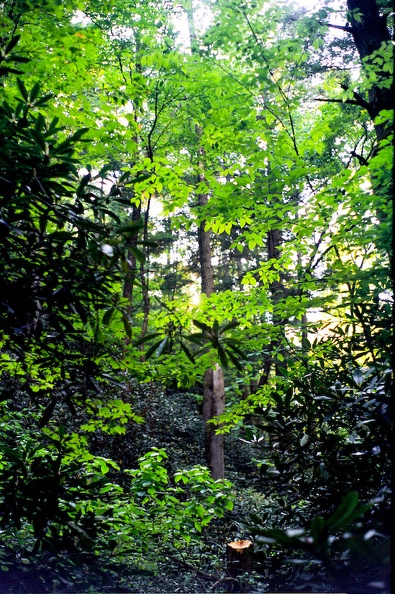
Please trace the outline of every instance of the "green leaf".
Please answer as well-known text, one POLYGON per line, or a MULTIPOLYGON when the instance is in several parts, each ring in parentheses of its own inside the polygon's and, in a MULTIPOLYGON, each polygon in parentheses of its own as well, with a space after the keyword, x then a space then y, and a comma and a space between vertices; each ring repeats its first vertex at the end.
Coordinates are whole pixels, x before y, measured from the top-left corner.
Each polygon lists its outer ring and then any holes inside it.
POLYGON ((223 333, 231 329, 233 329, 239 326, 240 324, 240 322, 236 321, 229 323, 225 325, 221 328, 221 332, 223 333))
POLYGON ((128 248, 131 254, 133 254, 133 255, 140 264, 144 264, 146 260, 146 257, 143 252, 134 246, 129 246, 128 248))
POLYGON ((228 510, 232 511, 234 507, 234 504, 232 500, 228 499, 225 502, 225 508, 228 510))
POLYGON ((319 516, 314 518, 311 522, 310 527, 310 532, 313 539, 315 543, 321 543, 322 541, 327 539, 328 533, 328 525, 324 518, 319 516))
POLYGON ((124 312, 122 315, 122 317, 123 323, 126 334, 129 339, 132 337, 132 329, 129 318, 124 312))
POLYGON ((183 335, 183 338, 195 344, 201 345, 207 342, 207 337, 205 334, 201 333, 196 333, 188 335, 183 335))
POLYGON ((217 348, 218 354, 221 364, 224 368, 227 368, 228 366, 228 359, 226 354, 223 348, 222 348, 220 344, 218 344, 217 348))
POLYGON ((23 74, 23 71, 22 71, 9 67, 0 66, 0 76, 4 76, 6 74, 23 74))
POLYGON ((327 521, 328 527, 331 531, 336 531, 344 528, 353 521, 366 513, 370 506, 366 504, 357 507, 359 502, 359 496, 358 492, 352 491, 349 492, 341 503, 327 521))
POLYGON ((39 429, 41 429, 47 424, 51 417, 53 413, 55 407, 57 403, 57 399, 56 398, 52 398, 50 403, 48 404, 43 413, 40 420, 38 425, 39 429))
POLYGON ((239 348, 236 345, 234 340, 230 341, 227 341, 226 343, 228 348, 233 350, 238 356, 240 359, 245 360, 247 357, 246 353, 244 352, 239 348))
POLYGON ((139 219, 141 220, 131 222, 129 223, 118 226, 116 228, 117 233, 125 234, 125 236, 130 237, 134 236, 138 234, 138 231, 142 229, 144 225, 143 219, 139 219))
POLYGON ((21 36, 20 35, 16 35, 12 37, 12 38, 8 43, 4 51, 5 55, 9 54, 12 50, 17 45, 19 41, 21 36))
POLYGON ((46 150, 46 142, 44 137, 40 131, 38 130, 31 130, 31 134, 43 152, 46 150))
POLYGON ((161 342, 156 350, 156 356, 159 357, 164 351, 168 342, 169 338, 167 335, 161 342))
POLYGON ((235 366, 239 371, 243 371, 243 368, 238 359, 230 350, 227 350, 227 355, 235 366))
POLYGON ((23 82, 20 78, 17 78, 16 80, 18 88, 23 98, 27 103, 28 101, 29 95, 23 82))
POLYGON ((155 333, 148 334, 142 338, 135 341, 133 343, 134 346, 138 346, 161 335, 163 333, 157 332, 155 333))
MULTIPOLYGON (((126 187, 139 183, 148 179, 152 176, 148 172, 147 174, 143 174, 129 180, 125 184, 126 187)), ((121 177, 119 181, 122 183, 123 182, 127 179, 130 174, 126 171, 121 177)))
POLYGON ((35 101, 35 107, 42 106, 48 103, 49 100, 53 98, 54 95, 52 94, 48 94, 44 96, 35 101))
POLYGON ((40 88, 40 84, 38 83, 36 83, 33 87, 30 92, 30 102, 33 103, 38 96, 39 94, 40 88))
POLYGON ((186 355, 191 362, 195 364, 195 360, 191 352, 190 351, 182 341, 180 339, 180 346, 182 350, 186 355))
POLYGON ((89 130, 89 128, 82 128, 78 130, 68 138, 68 140, 70 143, 74 143, 80 140, 81 140, 82 136, 86 134, 89 130))
POLYGON ((199 328, 204 332, 209 333, 211 329, 212 328, 205 323, 201 322, 198 320, 194 319, 193 321, 192 319, 193 324, 199 328))
POLYGON ((164 341, 162 340, 155 343, 155 344, 151 346, 145 354, 145 358, 148 360, 157 350, 162 343, 164 341))
POLYGON ((104 313, 102 318, 102 322, 104 325, 108 325, 110 322, 116 310, 116 308, 110 308, 104 313))

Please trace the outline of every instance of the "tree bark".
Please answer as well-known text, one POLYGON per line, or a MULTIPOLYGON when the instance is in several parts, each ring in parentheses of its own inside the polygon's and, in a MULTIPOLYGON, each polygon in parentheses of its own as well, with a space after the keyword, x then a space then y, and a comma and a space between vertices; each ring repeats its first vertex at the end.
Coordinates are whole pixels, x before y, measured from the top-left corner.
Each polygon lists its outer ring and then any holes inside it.
MULTIPOLYGON (((283 243, 283 235, 281 229, 275 227, 268 231, 266 236, 267 260, 270 262, 281 259, 281 247, 283 243)), ((270 285, 271 300, 275 307, 285 296, 286 292, 284 284, 284 274, 280 269, 279 274, 279 279, 274 281, 270 285)), ((267 355, 263 362, 263 373, 260 378, 258 384, 259 387, 265 385, 268 381, 272 366, 274 363, 277 374, 278 366, 278 361, 271 355, 267 355)), ((267 166, 268 190, 268 196, 274 196, 277 192, 276 187, 272 183, 272 170, 270 161, 267 166)), ((273 325, 278 326, 285 326, 286 320, 282 319, 277 314, 273 314, 273 325)), ((279 343, 279 339, 275 338, 271 342, 269 346, 270 351, 275 350, 279 343)), ((277 199, 272 198, 273 202, 277 199)))
MULTIPOLYGON (((225 410, 225 397, 223 371, 217 363, 215 369, 207 369, 204 375, 203 410, 206 461, 212 475, 215 480, 224 478, 224 434, 216 435, 216 426, 208 422, 216 416, 222 414, 225 410)), ((199 226, 198 238, 201 275, 201 290, 208 298, 214 291, 214 273, 212 264, 211 239, 209 231, 205 231, 205 221, 202 221, 199 226)), ((199 158, 199 166, 198 183, 205 182, 204 169, 204 150, 200 145, 198 150, 199 158)), ((208 202, 208 193, 198 195, 198 206, 205 206, 208 202)), ((202 132, 201 126, 196 126, 196 133, 199 140, 202 132)))
MULTIPOLYGON (((124 284, 123 292, 123 296, 129 300, 129 308, 131 312, 132 306, 133 292, 133 288, 136 277, 137 269, 137 262, 135 257, 132 252, 128 252, 128 258, 129 262, 124 284)), ((141 216, 141 201, 137 204, 132 204, 132 214, 131 221, 136 222, 140 220, 141 216)), ((128 246, 133 247, 137 246, 138 237, 137 234, 130 237, 127 241, 128 246)))
POLYGON ((231 577, 238 578, 241 574, 250 572, 253 566, 253 562, 251 554, 253 550, 253 543, 249 540, 239 540, 227 544, 227 569, 231 577))
MULTIPOLYGON (((149 265, 148 261, 149 253, 146 247, 145 252, 147 266, 142 262, 140 265, 140 277, 142 290, 143 302, 143 314, 144 314, 141 332, 140 333, 139 340, 143 339, 147 333, 149 320, 150 308, 149 283, 149 265)), ((148 230, 149 216, 151 201, 151 197, 149 197, 144 215, 144 220, 143 239, 146 245, 148 239, 148 230)))
MULTIPOLYGON (((199 257, 201 272, 201 291, 209 297, 214 291, 214 275, 212 261, 211 241, 210 232, 205 230, 205 221, 202 221, 199 226, 198 233, 199 257)), ((205 182, 204 167, 204 149, 200 145, 198 149, 199 161, 198 166, 199 170, 198 177, 198 184, 205 182)), ((204 207, 208 202, 208 193, 198 194, 198 203, 199 207, 204 207)), ((202 129, 200 126, 196 125, 195 130, 199 141, 202 134, 202 129)))
MULTIPOLYGON (((271 230, 267 234, 267 255, 268 261, 277 260, 279 259, 281 254, 280 247, 283 242, 282 234, 281 230, 276 228, 271 230)), ((272 299, 276 304, 280 298, 284 295, 285 290, 283 282, 282 274, 280 271, 280 279, 273 282, 270 286, 270 290, 272 294, 272 299)))
POLYGON ((215 417, 225 413, 225 397, 223 372, 218 363, 215 369, 210 369, 205 372, 204 379, 203 414, 205 432, 205 456, 214 481, 215 480, 224 478, 224 438, 223 434, 217 435, 215 432, 216 426, 208 422, 215 417))
MULTIPOLYGON (((137 260, 131 250, 128 254, 128 267, 124 282, 123 297, 127 298, 129 303, 128 308, 128 312, 129 317, 133 308, 133 289, 137 274, 137 260)), ((131 219, 132 223, 136 223, 141 219, 142 203, 141 199, 140 199, 132 204, 132 215, 131 219)), ((127 242, 128 246, 136 249, 138 238, 137 234, 130 237, 127 242)), ((138 33, 136 35, 136 47, 135 52, 137 58, 140 50, 140 37, 138 33)), ((137 59, 136 68, 136 70, 140 75, 142 72, 142 67, 139 59, 137 59)), ((139 139, 137 133, 133 137, 134 142, 136 143, 136 148, 139 144, 139 139)), ((138 120, 136 112, 134 112, 134 121, 137 126, 138 120)), ((127 338, 126 343, 130 342, 127 338)), ((134 191, 131 196, 134 197, 134 191)))
MULTIPOLYGON (((206 461, 212 475, 215 480, 224 478, 224 435, 216 435, 216 426, 208 421, 225 411, 225 397, 223 371, 217 363, 215 369, 207 369, 204 375, 203 410, 206 461)), ((208 297, 214 293, 214 273, 212 263, 211 241, 210 232, 205 230, 205 220, 199 224, 198 235, 199 258, 201 273, 201 291, 208 297)), ((198 49, 193 11, 192 0, 190 0, 184 4, 187 15, 190 41, 191 53, 198 55, 198 49)), ((205 166, 204 162, 205 152, 200 143, 202 132, 201 126, 196 125, 195 130, 198 146, 198 184, 205 182, 205 166)), ((199 208, 207 205, 209 196, 208 192, 197 194, 199 208)))
MULTIPOLYGON (((386 24, 386 20, 384 16, 380 15, 378 6, 375 0, 347 0, 347 6, 350 13, 350 20, 351 26, 349 32, 352 34, 356 48, 360 57, 361 61, 370 56, 375 52, 380 49, 383 43, 391 43, 391 37, 386 24), (362 15, 360 19, 352 12, 356 11, 362 15)), ((394 83, 392 82, 390 88, 382 88, 375 84, 368 90, 369 101, 367 107, 370 116, 373 122, 381 110, 390 110, 394 108, 394 83)), ((383 124, 375 124, 375 130, 377 138, 379 141, 386 137, 391 130, 383 124)))

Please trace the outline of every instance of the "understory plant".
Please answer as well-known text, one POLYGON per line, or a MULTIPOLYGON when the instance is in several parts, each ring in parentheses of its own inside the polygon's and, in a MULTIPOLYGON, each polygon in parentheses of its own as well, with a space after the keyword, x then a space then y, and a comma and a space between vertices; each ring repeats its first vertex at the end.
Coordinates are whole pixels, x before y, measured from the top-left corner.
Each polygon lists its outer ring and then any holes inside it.
POLYGON ((81 433, 66 433, 62 425, 56 428, 43 428, 37 436, 37 428, 26 426, 26 410, 11 416, 3 413, 0 429, 0 494, 2 539, 10 548, 18 541, 17 534, 23 533, 33 552, 41 550, 84 550, 99 554, 107 551, 119 558, 126 555, 136 561, 141 554, 166 543, 177 549, 198 539, 200 534, 213 518, 223 516, 226 510, 231 510, 233 506, 230 481, 213 481, 207 468, 198 466, 177 472, 170 476, 165 466, 167 455, 163 449, 153 449, 139 459, 138 468, 123 471, 129 476, 128 487, 122 488, 114 479, 114 474, 120 471, 118 464, 107 458, 90 454, 87 438, 81 433))

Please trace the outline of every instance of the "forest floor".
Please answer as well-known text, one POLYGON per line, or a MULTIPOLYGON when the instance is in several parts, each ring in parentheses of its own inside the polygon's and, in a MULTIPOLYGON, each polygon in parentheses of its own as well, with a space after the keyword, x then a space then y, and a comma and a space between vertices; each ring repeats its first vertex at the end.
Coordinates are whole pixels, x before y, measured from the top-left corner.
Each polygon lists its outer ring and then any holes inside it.
MULTIPOLYGON (((232 541, 251 537, 244 523, 250 513, 258 513, 265 498, 264 483, 254 459, 254 448, 231 433, 226 438, 225 452, 226 476, 234 485, 235 503, 233 511, 227 511, 224 518, 213 520, 204 532, 199 545, 194 544, 181 550, 163 550, 154 562, 150 561, 143 570, 130 564, 101 559, 99 565, 93 555, 83 554, 74 555, 67 552, 43 554, 39 557, 26 555, 15 558, 8 567, 3 566, 0 575, 0 593, 5 594, 33 594, 62 593, 66 594, 175 593, 242 592, 258 593, 277 592, 339 592, 338 588, 323 577, 318 566, 311 566, 303 570, 285 570, 279 563, 273 575, 276 565, 272 560, 266 571, 262 566, 259 573, 250 573, 237 581, 231 578, 226 569, 226 544, 232 541)), ((136 468, 137 458, 153 447, 163 448, 168 452, 168 473, 198 464, 204 464, 203 429, 202 417, 199 411, 199 395, 174 391, 164 391, 147 384, 138 388, 132 402, 136 413, 144 417, 145 423, 141 425, 131 425, 125 436, 97 436, 92 441, 92 452, 113 459, 126 468, 136 468)))

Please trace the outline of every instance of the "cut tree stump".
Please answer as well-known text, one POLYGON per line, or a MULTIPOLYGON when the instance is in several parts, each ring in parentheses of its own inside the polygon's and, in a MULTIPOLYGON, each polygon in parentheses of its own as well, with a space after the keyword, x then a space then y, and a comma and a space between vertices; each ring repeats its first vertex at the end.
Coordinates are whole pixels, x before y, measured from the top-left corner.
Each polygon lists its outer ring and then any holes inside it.
POLYGON ((236 578, 242 574, 250 572, 253 566, 252 554, 253 548, 253 542, 250 540, 239 540, 227 544, 227 569, 231 577, 236 578))

